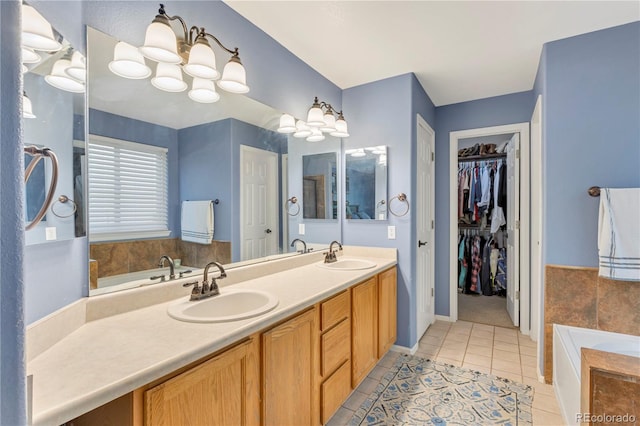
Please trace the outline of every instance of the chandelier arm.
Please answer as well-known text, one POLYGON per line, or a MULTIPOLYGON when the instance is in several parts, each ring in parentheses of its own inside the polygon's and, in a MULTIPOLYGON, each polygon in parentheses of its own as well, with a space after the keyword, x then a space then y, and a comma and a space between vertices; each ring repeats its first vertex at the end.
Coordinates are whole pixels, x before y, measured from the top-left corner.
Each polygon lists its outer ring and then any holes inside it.
POLYGON ((201 29, 194 25, 189 30, 188 46, 192 46, 197 38, 201 31, 201 29), (194 34, 195 32, 195 36, 194 38, 194 34))
POLYGON ((189 34, 186 23, 183 18, 177 15, 173 16, 172 16, 167 15, 163 8, 162 11, 164 15, 167 19, 171 21, 178 20, 181 24, 183 29, 185 41, 189 40, 189 34))
POLYGON ((237 46, 234 50, 232 50, 226 47, 220 42, 218 38, 207 32, 204 32, 204 35, 212 39, 223 49, 234 56, 238 56, 238 50, 237 46))

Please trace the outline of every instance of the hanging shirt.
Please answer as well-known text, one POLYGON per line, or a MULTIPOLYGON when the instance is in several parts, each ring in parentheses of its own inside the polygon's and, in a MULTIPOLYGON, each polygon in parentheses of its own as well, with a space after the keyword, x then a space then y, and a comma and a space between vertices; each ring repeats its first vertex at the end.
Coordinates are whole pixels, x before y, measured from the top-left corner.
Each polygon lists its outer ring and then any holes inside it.
POLYGON ((494 207, 492 212, 491 225, 491 233, 495 233, 501 228, 499 227, 506 224, 504 212, 498 201, 499 199, 499 191, 497 190, 500 186, 500 183, 503 178, 502 174, 503 170, 501 166, 497 170, 494 176, 494 207))

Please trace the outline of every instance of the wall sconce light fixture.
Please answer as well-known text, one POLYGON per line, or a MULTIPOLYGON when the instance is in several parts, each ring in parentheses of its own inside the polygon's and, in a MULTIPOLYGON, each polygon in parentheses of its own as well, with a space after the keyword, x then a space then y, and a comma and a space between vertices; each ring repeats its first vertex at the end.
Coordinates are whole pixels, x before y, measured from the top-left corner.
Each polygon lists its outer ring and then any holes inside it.
POLYGON ((171 92, 182 92, 188 87, 183 79, 182 71, 193 77, 192 88, 188 94, 193 101, 207 103, 216 102, 220 97, 216 91, 213 81, 217 80, 217 86, 228 92, 242 94, 249 92, 249 87, 246 83, 246 72, 240 60, 238 48, 232 50, 226 47, 214 36, 201 27, 193 26, 189 27, 181 16, 168 16, 162 3, 157 14, 146 30, 144 45, 137 49, 123 42, 117 44, 114 51, 114 60, 108 65, 112 72, 122 77, 133 79, 142 79, 148 77, 151 71, 144 62, 143 56, 158 63, 152 83, 156 88, 171 92), (221 74, 216 68, 215 54, 209 43, 209 38, 231 55, 221 74), (171 21, 180 21, 183 32, 178 37, 171 26, 171 21))
POLYGON ((32 104, 30 100, 26 94, 27 93, 23 91, 23 118, 36 118, 36 115, 33 113, 32 104))
POLYGON ((314 101, 308 112, 306 122, 302 120, 295 120, 293 116, 285 113, 280 117, 280 124, 277 130, 278 132, 288 134, 292 133, 295 138, 305 138, 310 142, 317 142, 325 139, 324 133, 329 133, 331 136, 343 138, 349 137, 347 124, 342 111, 337 112, 337 119, 334 113, 332 105, 325 102, 320 102, 316 96, 314 101))

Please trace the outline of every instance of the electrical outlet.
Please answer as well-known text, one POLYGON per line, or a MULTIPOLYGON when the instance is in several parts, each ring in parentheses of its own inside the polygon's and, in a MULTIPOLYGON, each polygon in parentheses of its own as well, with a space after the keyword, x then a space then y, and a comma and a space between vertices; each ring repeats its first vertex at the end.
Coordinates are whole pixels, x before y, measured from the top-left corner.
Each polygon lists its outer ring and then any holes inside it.
POLYGON ((57 236, 56 227, 46 227, 45 230, 45 237, 47 241, 57 240, 57 236))
POLYGON ((305 235, 305 224, 301 224, 303 223, 299 224, 299 228, 298 233, 300 235, 305 235))
POLYGON ((392 240, 396 239, 396 227, 394 226, 388 226, 387 230, 388 232, 388 239, 392 240))

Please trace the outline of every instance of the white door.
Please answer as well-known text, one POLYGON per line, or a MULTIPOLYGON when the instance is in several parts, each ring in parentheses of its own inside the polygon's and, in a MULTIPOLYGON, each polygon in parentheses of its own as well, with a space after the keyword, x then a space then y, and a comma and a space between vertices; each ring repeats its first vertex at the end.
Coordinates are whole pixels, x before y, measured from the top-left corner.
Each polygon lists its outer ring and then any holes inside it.
POLYGON ((519 178, 520 174, 519 165, 519 154, 520 144, 519 133, 515 133, 508 145, 507 154, 507 260, 507 309, 515 327, 519 325, 520 303, 519 297, 520 287, 519 262, 519 246, 520 232, 519 227, 520 185, 519 178))
POLYGON ((434 321, 435 314, 434 309, 434 229, 434 183, 433 178, 434 144, 434 130, 418 115, 417 134, 417 191, 416 195, 417 235, 416 265, 417 279, 416 299, 417 307, 417 336, 419 340, 428 328, 434 321))
POLYGON ((276 254, 278 250, 278 207, 279 203, 277 188, 277 154, 272 152, 241 145, 240 155, 241 165, 241 233, 240 237, 241 243, 241 261, 276 254))

